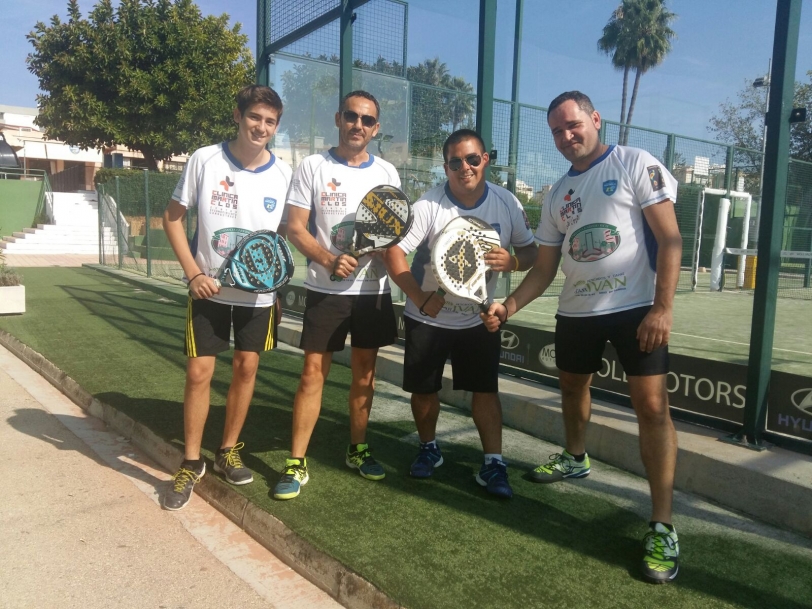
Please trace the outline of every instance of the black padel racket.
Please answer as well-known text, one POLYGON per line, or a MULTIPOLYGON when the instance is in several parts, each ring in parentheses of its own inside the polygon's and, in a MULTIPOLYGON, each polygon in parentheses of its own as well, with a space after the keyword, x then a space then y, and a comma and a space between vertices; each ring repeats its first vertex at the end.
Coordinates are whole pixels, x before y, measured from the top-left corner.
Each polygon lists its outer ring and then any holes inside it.
MULTIPOLYGON (((357 259, 366 254, 387 249, 402 241, 410 229, 413 218, 411 200, 399 189, 389 185, 381 185, 372 189, 365 195, 356 211, 351 242, 343 251, 357 259)), ((332 273, 331 280, 340 282, 342 278, 332 273)))
POLYGON ((460 216, 450 221, 443 229, 432 247, 431 256, 431 267, 441 289, 437 291, 441 295, 450 294, 476 302, 485 313, 490 306, 487 289, 487 284, 492 272, 485 262, 484 255, 494 249, 501 247, 499 235, 493 227, 479 218, 460 216))
POLYGON ((214 280, 218 288, 225 286, 257 294, 273 292, 287 284, 293 276, 294 264, 290 250, 285 240, 273 231, 267 230, 259 230, 246 235, 226 257, 214 280))

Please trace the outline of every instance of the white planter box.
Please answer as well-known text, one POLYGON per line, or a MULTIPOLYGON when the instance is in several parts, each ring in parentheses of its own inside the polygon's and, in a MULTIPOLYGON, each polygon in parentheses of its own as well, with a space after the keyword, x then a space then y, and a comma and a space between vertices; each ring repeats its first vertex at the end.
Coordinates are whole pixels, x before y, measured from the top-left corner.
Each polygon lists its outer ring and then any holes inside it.
POLYGON ((20 314, 25 312, 25 286, 21 285, 17 286, 6 286, 0 287, 0 315, 9 314, 20 314))

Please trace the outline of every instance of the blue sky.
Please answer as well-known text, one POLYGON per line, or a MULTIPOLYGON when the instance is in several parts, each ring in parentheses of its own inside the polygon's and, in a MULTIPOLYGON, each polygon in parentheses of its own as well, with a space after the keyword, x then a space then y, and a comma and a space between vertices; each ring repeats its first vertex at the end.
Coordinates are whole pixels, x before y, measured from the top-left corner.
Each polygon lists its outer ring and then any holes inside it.
MULTIPOLYGON (((673 27, 679 35, 663 65, 643 77, 633 123, 643 126, 711 140, 706 127, 722 101, 735 98, 737 90, 766 72, 772 49, 775 8, 774 0, 671 0, 668 7, 679 16, 673 27)), ((559 0, 525 0, 521 72, 520 101, 545 107, 553 97, 564 90, 579 89, 589 94, 605 118, 619 120, 622 74, 612 69, 608 58, 598 52, 596 42, 618 0, 581 0, 567 3, 559 0)), ((476 83, 478 0, 409 0, 408 63, 412 64, 437 56, 447 64, 451 73, 476 83)), ((32 48, 25 36, 39 19, 47 22, 53 14, 66 15, 67 0, 2 1, 3 20, 0 24, 0 104, 35 107, 38 81, 26 69, 25 58, 32 48)), ((513 0, 498 0, 496 97, 510 98, 514 11, 513 0)), ((255 49, 256 0, 196 0, 205 14, 229 13, 233 22, 240 22, 255 49)), ((806 71, 812 70, 812 7, 808 1, 803 10, 796 79, 807 80, 806 71)), ((92 0, 79 0, 84 13, 96 3, 92 0)))

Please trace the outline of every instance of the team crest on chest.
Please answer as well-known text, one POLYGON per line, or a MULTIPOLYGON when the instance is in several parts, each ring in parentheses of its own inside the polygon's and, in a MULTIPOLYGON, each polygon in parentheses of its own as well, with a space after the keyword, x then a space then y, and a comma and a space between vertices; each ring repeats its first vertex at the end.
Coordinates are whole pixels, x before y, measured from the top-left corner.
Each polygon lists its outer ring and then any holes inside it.
POLYGON ((277 203, 277 199, 270 197, 264 197, 264 206, 267 212, 272 212, 275 210, 277 203))
POLYGON ((603 182, 602 188, 605 195, 609 196, 613 195, 616 191, 618 182, 617 180, 608 180, 603 182))

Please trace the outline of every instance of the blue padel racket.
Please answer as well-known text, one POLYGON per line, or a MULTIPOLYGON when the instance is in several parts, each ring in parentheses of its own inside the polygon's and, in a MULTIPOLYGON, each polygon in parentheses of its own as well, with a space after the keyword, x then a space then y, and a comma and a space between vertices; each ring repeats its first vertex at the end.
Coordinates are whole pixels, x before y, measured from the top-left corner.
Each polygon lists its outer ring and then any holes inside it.
MULTIPOLYGON (((402 241, 410 229, 413 220, 412 205, 407 195, 397 188, 389 185, 380 185, 369 191, 362 200, 356 212, 353 228, 352 242, 342 251, 357 259, 366 254, 387 249, 402 241)), ((342 277, 332 274, 331 281, 341 281, 342 277)))
POLYGON ((498 234, 493 227, 479 218, 468 216, 460 216, 450 221, 443 229, 432 246, 431 257, 432 270, 440 287, 438 295, 450 294, 476 302, 483 312, 487 312, 490 304, 486 287, 493 271, 485 264, 484 255, 494 249, 501 247, 501 242, 498 234))
POLYGON ((273 292, 287 284, 293 276, 294 262, 289 248, 285 240, 273 231, 267 230, 259 230, 246 235, 226 257, 226 259, 214 279, 218 289, 225 286, 257 294, 273 292))

